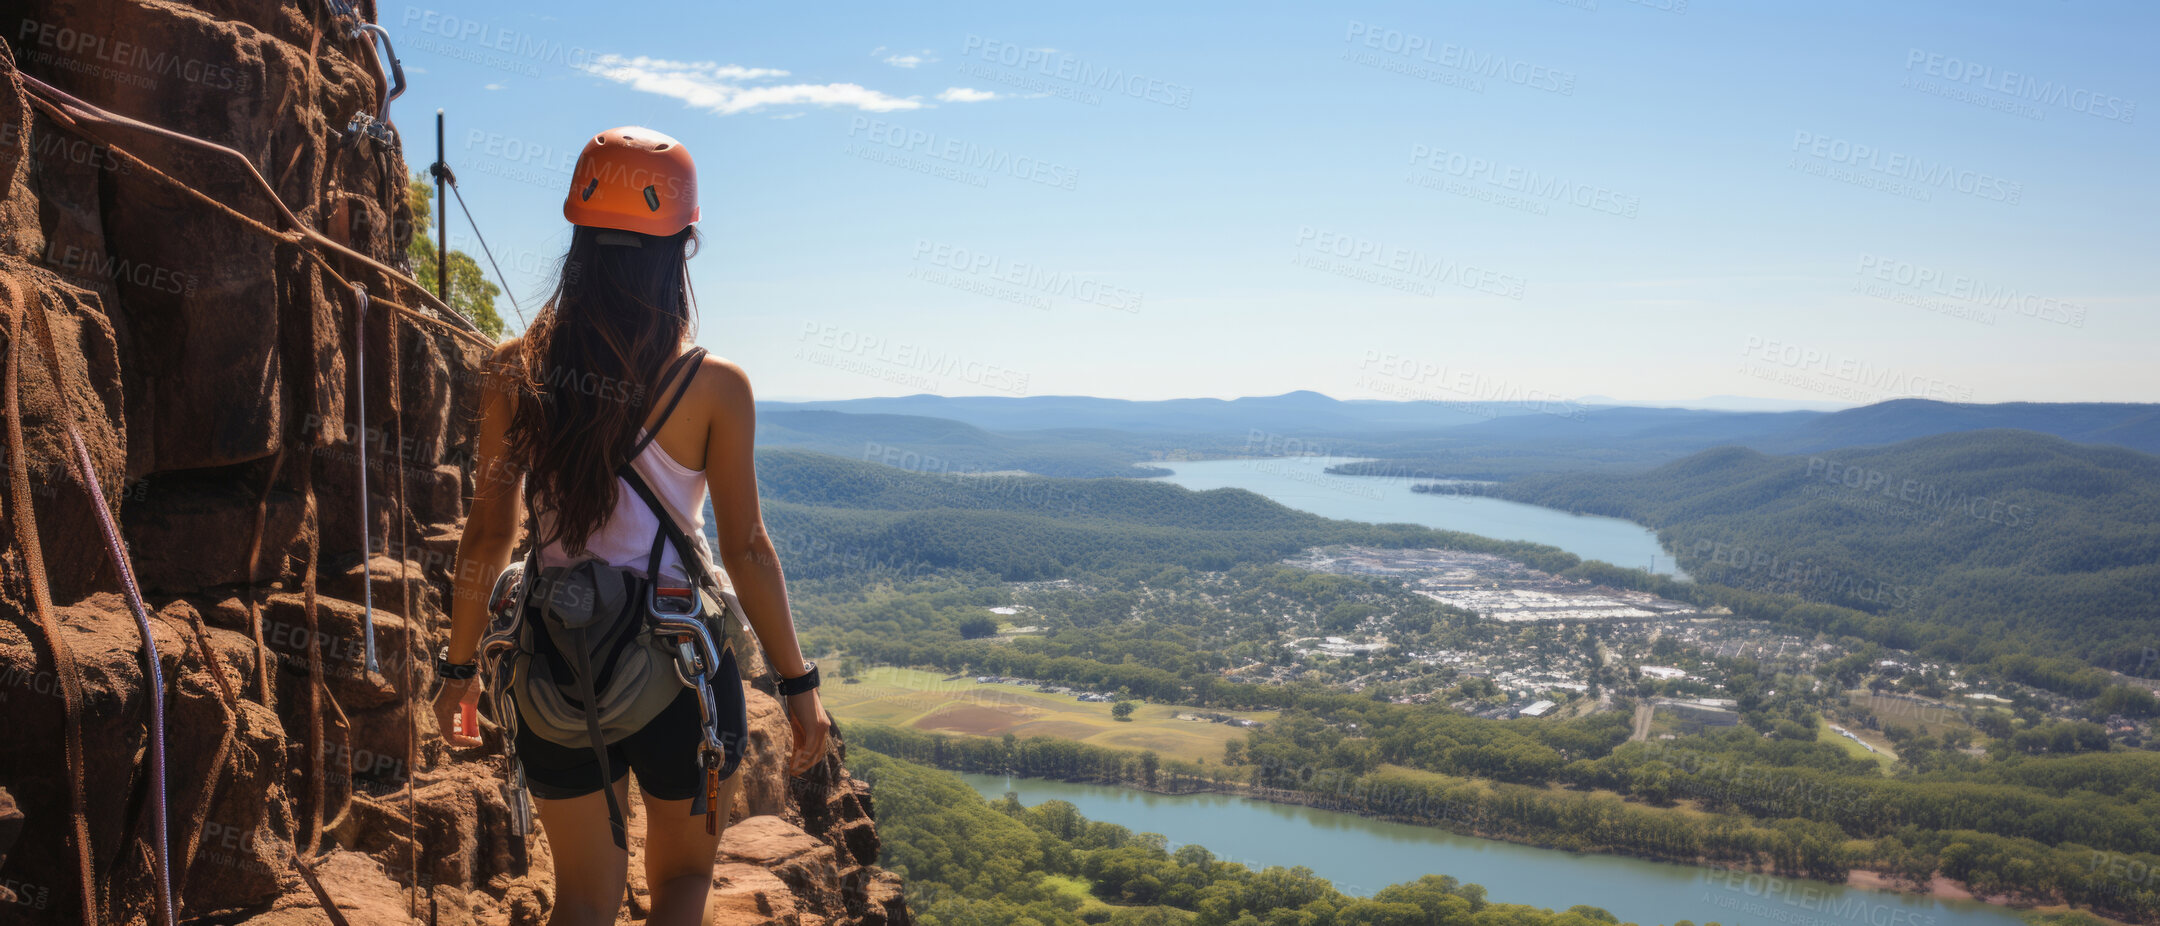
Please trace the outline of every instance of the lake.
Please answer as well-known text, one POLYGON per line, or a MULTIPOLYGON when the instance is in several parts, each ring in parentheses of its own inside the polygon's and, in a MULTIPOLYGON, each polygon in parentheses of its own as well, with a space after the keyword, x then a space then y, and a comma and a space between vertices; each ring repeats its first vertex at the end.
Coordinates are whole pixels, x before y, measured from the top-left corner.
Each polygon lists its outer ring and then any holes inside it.
POLYGON ((1500 539, 1528 541, 1551 545, 1588 559, 1687 578, 1650 529, 1622 519, 1582 515, 1511 501, 1460 494, 1411 492, 1415 484, 1463 484, 1467 481, 1328 474, 1326 468, 1360 458, 1306 456, 1246 459, 1149 463, 1174 472, 1159 479, 1191 489, 1245 488, 1289 507, 1332 518, 1380 523, 1407 523, 1500 539))
POLYGON ((1560 909, 1583 903, 1608 910, 1626 923, 1667 924, 1680 920, 1743 926, 2023 926, 2014 911, 1973 901, 1949 900, 1614 856, 1572 853, 1458 835, 1436 828, 1383 821, 1346 813, 1219 794, 1163 795, 1111 786, 962 773, 969 785, 994 801, 1013 789, 1029 807, 1052 799, 1072 802, 1084 816, 1166 836, 1172 848, 1189 843, 1204 845, 1222 859, 1255 867, 1304 865, 1348 894, 1368 896, 1388 884, 1412 881, 1425 874, 1443 874, 1486 887, 1489 900, 1560 909))

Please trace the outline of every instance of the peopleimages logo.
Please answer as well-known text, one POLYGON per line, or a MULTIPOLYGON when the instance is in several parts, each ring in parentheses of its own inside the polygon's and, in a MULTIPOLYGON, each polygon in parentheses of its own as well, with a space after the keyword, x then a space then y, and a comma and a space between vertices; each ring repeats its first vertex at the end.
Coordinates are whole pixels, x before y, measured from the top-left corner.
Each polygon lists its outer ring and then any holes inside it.
POLYGON ((139 288, 181 295, 193 293, 196 288, 196 277, 99 251, 94 252, 72 244, 63 245, 54 240, 50 240, 43 256, 47 265, 75 278, 85 280, 109 280, 116 284, 127 283, 139 288))
MULTIPOLYGON (((1576 79, 1574 73, 1488 51, 1471 48, 1451 42, 1437 42, 1427 36, 1352 20, 1347 23, 1345 42, 1447 70, 1563 95, 1572 95, 1576 79)), ((1436 75, 1412 71, 1410 75, 1446 83, 1436 75)), ((1482 92, 1482 85, 1473 84, 1465 88, 1482 92)), ((1358 60, 1364 65, 1379 66, 1375 61, 1358 60)))
POLYGON ((1412 145, 1410 160, 1412 166, 1544 200, 1629 218, 1636 217, 1640 206, 1639 198, 1600 186, 1542 173, 1538 171, 1419 143, 1412 145))
POLYGON ((1369 373, 1360 386, 1413 401, 1435 401, 1459 410, 1497 417, 1509 406, 1575 420, 1586 419, 1586 407, 1562 396, 1523 386, 1506 378, 1467 369, 1413 359, 1403 355, 1368 349, 1356 367, 1369 373), (1469 398, 1471 403, 1445 397, 1469 398))
POLYGON ((1876 492, 1921 510, 1948 514, 1961 512, 1970 517, 2012 527, 2033 523, 2032 508, 1940 486, 1910 478, 1900 478, 1884 471, 1817 457, 1810 457, 1806 471, 1808 477, 1819 477, 1823 482, 1864 493, 1876 492))
POLYGON ((184 58, 154 45, 111 40, 105 35, 25 18, 14 42, 19 47, 36 46, 50 51, 30 50, 29 56, 45 63, 79 73, 88 73, 123 84, 155 89, 157 80, 149 75, 180 79, 214 89, 246 92, 251 84, 249 72, 237 67, 209 63, 197 58, 184 58), (56 60, 51 53, 67 56, 56 60))
MULTIPOLYGON (((847 135, 864 143, 871 152, 883 147, 893 153, 934 158, 963 169, 1004 175, 1069 191, 1077 189, 1078 170, 1069 166, 926 130, 908 128, 886 120, 859 115, 851 117, 847 135)), ((849 153, 861 155, 854 145, 849 153)))
POLYGON ((2017 101, 2036 103, 2106 120, 2133 123, 2138 103, 2132 100, 2063 83, 2038 80, 2031 75, 1912 47, 1906 55, 1905 69, 1977 90, 1989 91, 2017 101))
POLYGON ((402 18, 402 28, 418 34, 417 48, 470 62, 535 77, 542 73, 531 61, 578 70, 590 70, 600 57, 590 50, 528 32, 504 28, 494 23, 408 5, 402 18))
POLYGON ((1899 192, 1898 187, 1909 185, 1924 193, 1932 189, 1946 189, 1988 200, 2014 205, 2021 201, 2023 184, 1975 170, 1960 168, 1945 161, 1934 161, 1804 130, 1796 130, 1792 151, 1814 158, 1820 164, 1847 171, 1865 172, 1853 177, 1832 173, 1832 178, 1867 186, 1880 186, 1891 192, 1899 192))
POLYGON ((796 358, 882 378, 885 372, 909 374, 902 381, 928 384, 927 388, 936 388, 935 379, 952 379, 981 387, 1017 395, 1026 395, 1029 374, 911 341, 898 341, 836 325, 806 322, 799 340, 803 346, 796 358))
MULTIPOLYGON (((963 41, 961 56, 1031 73, 1073 86, 1184 109, 1190 109, 1193 91, 1192 87, 1092 62, 1048 48, 1026 48, 1014 43, 969 33, 963 41)), ((1091 94, 1068 94, 1036 86, 1027 88, 1093 105, 1100 101, 1091 94)), ((983 69, 964 62, 962 68, 972 75, 995 79, 983 69)))
MULTIPOLYGON (((1878 401, 1884 397, 1914 397, 1950 401, 1969 401, 1974 392, 1971 388, 1897 368, 1881 366, 1856 357, 1843 357, 1818 348, 1757 336, 1748 336, 1742 350, 1742 372, 1760 376, 1765 372, 1776 372, 1778 368, 1806 377, 1819 377, 1849 388, 1836 389, 1834 394, 1853 396, 1873 396, 1868 401, 1878 401), (1765 364, 1762 369, 1751 369, 1746 365, 1750 362, 1765 364)), ((1764 377, 1801 385, 1807 380, 1773 376, 1764 377)))
MULTIPOLYGON (((1046 309, 1052 307, 1048 297, 1062 297, 1119 311, 1138 312, 1143 298, 1140 293, 1104 282, 1089 275, 1049 270, 1036 263, 1016 260, 975 249, 918 239, 913 260, 960 274, 975 276, 994 284, 1009 284, 1019 291, 1010 293, 994 286, 984 294, 1046 309)), ((910 275, 957 288, 968 289, 964 281, 941 279, 912 270, 910 275)))
POLYGON ((1857 271, 1862 281, 1896 285, 1919 294, 1941 296, 1986 309, 2011 313, 2042 321, 2082 328, 2089 307, 1957 273, 1877 254, 1862 254, 1857 271))
POLYGON ((1934 926, 1935 916, 1901 904, 1879 903, 1858 892, 1845 892, 1828 885, 1749 872, 1705 869, 1706 894, 1702 898, 1721 908, 1747 915, 1753 921, 1784 923, 1800 926, 1839 924, 1846 926, 1934 926))
POLYGON ((1521 277, 1408 248, 1387 245, 1371 239, 1309 226, 1300 226, 1296 246, 1304 252, 1296 261, 1304 266, 1433 298, 1442 284, 1520 300, 1527 282, 1521 277))

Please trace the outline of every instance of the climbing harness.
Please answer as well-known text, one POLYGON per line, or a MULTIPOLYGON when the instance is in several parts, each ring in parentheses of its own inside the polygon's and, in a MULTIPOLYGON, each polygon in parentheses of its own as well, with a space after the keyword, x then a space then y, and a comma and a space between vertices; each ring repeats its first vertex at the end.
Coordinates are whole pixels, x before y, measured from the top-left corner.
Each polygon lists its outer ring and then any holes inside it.
POLYGON ((516 748, 518 725, 515 699, 508 695, 512 665, 509 659, 518 649, 523 626, 524 562, 515 562, 499 575, 489 598, 490 628, 479 649, 490 691, 496 692, 497 724, 502 730, 504 745, 504 797, 512 812, 513 830, 520 836, 529 836, 532 831, 532 810, 516 748))
MULTIPOLYGON (((496 699, 506 723, 506 785, 522 790, 526 781, 513 751, 517 726, 530 724, 535 734, 568 747, 581 737, 594 750, 603 783, 614 780, 602 715, 617 739, 643 726, 674 697, 635 672, 651 660, 636 651, 643 642, 655 656, 664 652, 675 678, 696 693, 700 711, 699 761, 706 784, 690 811, 705 814, 708 833, 718 831, 719 783, 734 772, 742 759, 741 717, 724 729, 715 684, 740 684, 740 678, 723 678, 723 668, 736 665, 732 653, 715 636, 714 625, 729 619, 729 608, 702 554, 631 463, 657 436, 657 424, 634 446, 617 474, 655 514, 658 524, 643 578, 595 559, 540 569, 535 505, 528 503, 527 535, 535 539, 525 561, 499 575, 491 601, 495 618, 480 650, 505 697, 496 699), (662 555, 673 545, 690 585, 663 586, 662 555), (558 660, 567 663, 568 680, 548 666, 558 660), (586 636, 594 628, 603 634, 597 640, 586 636), (603 699, 596 686, 616 695, 603 699), (539 615, 536 628, 526 611, 539 615)), ((660 415, 664 423, 687 389, 703 349, 696 349, 665 370, 660 381, 666 383, 679 367, 688 367, 660 415)), ((623 819, 612 787, 601 787, 609 805, 611 832, 620 847, 626 843, 623 819)), ((523 794, 507 798, 514 809, 523 806, 523 794)))
POLYGON ((707 622, 703 597, 692 587, 663 587, 655 583, 648 587, 647 611, 651 618, 656 635, 674 643, 678 652, 675 667, 679 679, 696 693, 700 709, 702 737, 699 753, 705 776, 705 790, 693 804, 692 814, 704 813, 707 833, 717 835, 720 782, 733 771, 720 729, 720 720, 712 685, 720 683, 738 684, 740 680, 716 678, 722 664, 720 653, 707 622))

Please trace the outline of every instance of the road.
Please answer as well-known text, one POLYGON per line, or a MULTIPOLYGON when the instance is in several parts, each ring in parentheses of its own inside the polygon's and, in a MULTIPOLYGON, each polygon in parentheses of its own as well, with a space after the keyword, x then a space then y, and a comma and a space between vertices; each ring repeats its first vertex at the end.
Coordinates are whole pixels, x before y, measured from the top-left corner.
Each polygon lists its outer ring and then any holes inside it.
POLYGON ((1630 742, 1646 741, 1654 713, 1654 706, 1646 699, 1637 704, 1634 715, 1634 727, 1633 732, 1629 739, 1630 742))

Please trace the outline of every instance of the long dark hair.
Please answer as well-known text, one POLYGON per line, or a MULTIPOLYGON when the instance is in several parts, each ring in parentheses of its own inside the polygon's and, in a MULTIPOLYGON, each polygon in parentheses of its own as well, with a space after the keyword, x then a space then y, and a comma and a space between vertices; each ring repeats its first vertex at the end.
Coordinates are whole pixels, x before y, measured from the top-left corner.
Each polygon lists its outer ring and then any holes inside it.
POLYGON ((553 294, 523 336, 517 389, 507 437, 511 457, 527 466, 526 499, 553 522, 536 544, 559 542, 572 555, 584 553, 587 540, 606 522, 616 498, 615 478, 663 384, 655 381, 694 330, 695 308, 686 266, 698 240, 693 226, 667 237, 576 226, 553 294))

